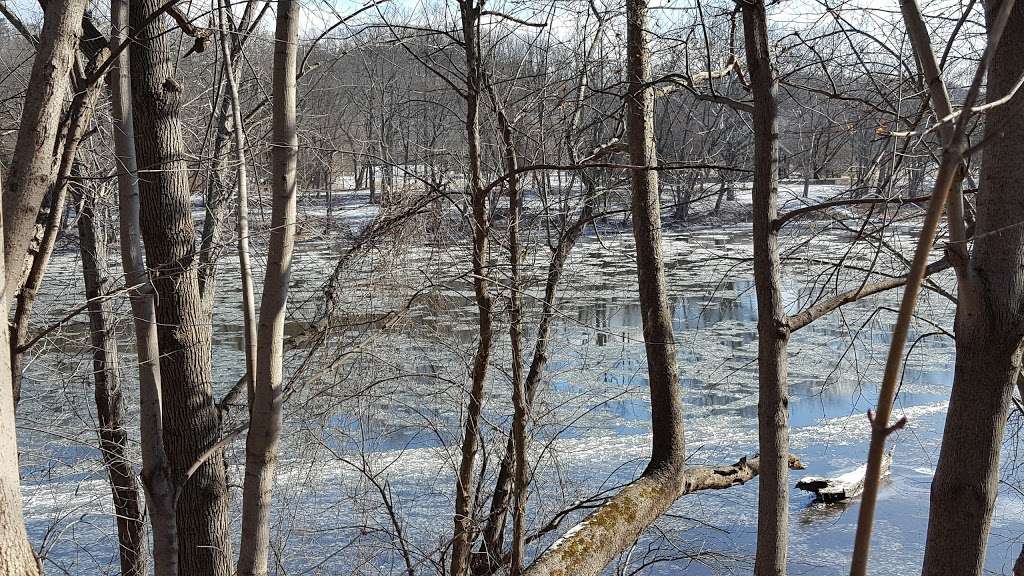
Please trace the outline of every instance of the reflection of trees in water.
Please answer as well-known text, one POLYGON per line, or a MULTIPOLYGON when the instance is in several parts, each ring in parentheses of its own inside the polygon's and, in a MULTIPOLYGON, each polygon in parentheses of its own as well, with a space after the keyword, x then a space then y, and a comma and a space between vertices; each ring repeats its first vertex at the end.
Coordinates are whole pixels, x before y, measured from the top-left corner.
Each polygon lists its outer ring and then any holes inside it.
POLYGON ((594 325, 597 330, 596 335, 596 342, 597 346, 606 346, 608 339, 608 335, 607 328, 609 328, 607 304, 605 301, 601 300, 594 305, 594 325))

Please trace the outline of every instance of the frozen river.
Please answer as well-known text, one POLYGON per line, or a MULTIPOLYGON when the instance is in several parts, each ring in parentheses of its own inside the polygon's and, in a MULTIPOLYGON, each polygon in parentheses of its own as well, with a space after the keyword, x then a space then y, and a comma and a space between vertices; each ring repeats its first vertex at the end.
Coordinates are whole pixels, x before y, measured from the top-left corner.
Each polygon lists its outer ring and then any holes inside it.
MULTIPOLYGON (((383 494, 397 516, 420 574, 437 573, 441 546, 451 529, 454 473, 466 375, 475 329, 464 244, 452 240, 424 244, 404 238, 372 248, 342 271, 340 315, 322 345, 293 348, 288 361, 294 392, 288 402, 273 532, 277 574, 390 574, 405 570, 383 494), (346 357, 329 371, 322 368, 342 354, 346 357)), ((573 501, 627 482, 643 469, 650 439, 646 376, 629 233, 611 225, 580 240, 564 279, 549 368, 534 411, 532 460, 535 466, 530 528, 536 528, 573 501)), ((693 463, 730 463, 757 451, 756 308, 749 266, 749 224, 666 231, 665 250, 685 400, 687 447, 693 463)), ((84 317, 47 340, 31 364, 18 424, 27 512, 34 543, 42 548, 50 573, 105 574, 117 571, 109 496, 95 443, 95 421, 88 362, 83 350, 84 317)), ((853 304, 795 333, 790 348, 792 449, 810 468, 797 474, 828 476, 858 466, 866 455, 869 428, 864 413, 875 402, 897 295, 891 293, 853 304)), ((895 465, 880 494, 873 552, 877 574, 912 574, 919 570, 926 530, 929 486, 938 452, 952 372, 951 303, 936 293, 923 295, 894 418, 906 415, 910 424, 895 436, 895 465)), ((756 529, 756 481, 732 489, 686 496, 621 561, 622 574, 750 574, 756 529)), ((808 493, 792 492, 790 574, 846 575, 859 504, 817 505, 808 493)), ((785 295, 791 312, 862 279, 862 272, 827 273, 816 261, 843 253, 845 233, 807 227, 786 237, 785 295)), ((318 230, 299 243, 290 335, 302 334, 321 307, 324 281, 345 245, 340 233, 322 235, 318 230)), ((236 268, 229 253, 220 271, 214 327, 215 388, 221 393, 238 379, 242 368, 236 268)), ((1024 529, 1015 463, 1016 435, 1011 435, 1004 450, 1004 483, 995 514, 987 567, 994 574, 1010 574, 1024 529)), ((511 414, 507 336, 499 303, 499 331, 483 428, 490 449, 503 445, 511 414)), ((72 246, 55 256, 36 328, 60 316, 81 298, 79 260, 72 246)), ((867 250, 846 255, 849 268, 890 265, 867 250)), ((242 443, 237 441, 229 449, 230 479, 238 483, 242 443)), ((535 323, 542 282, 528 289, 529 326, 535 323)), ((125 383, 133 383, 128 333, 121 341, 125 383)), ((486 451, 485 485, 489 486, 499 458, 486 451)), ((528 257, 539 277, 547 254, 534 250, 528 257)), ((537 554, 551 539, 539 539, 528 553, 537 554)), ((127 320, 127 302, 117 302, 118 314, 127 320)), ((896 230, 889 239, 898 244, 907 238, 896 230)), ((1017 430, 1017 414, 1008 429, 1017 430)))

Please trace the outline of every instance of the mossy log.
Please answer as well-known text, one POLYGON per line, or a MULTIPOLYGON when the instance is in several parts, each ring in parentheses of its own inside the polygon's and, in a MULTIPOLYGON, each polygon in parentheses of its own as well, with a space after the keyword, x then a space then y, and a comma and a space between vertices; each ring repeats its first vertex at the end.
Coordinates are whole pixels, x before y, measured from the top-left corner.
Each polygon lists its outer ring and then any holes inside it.
MULTIPOLYGON (((649 470, 642 476, 626 486, 578 524, 571 528, 549 548, 524 572, 524 576, 597 576, 619 554, 635 542, 640 533, 669 509, 678 498, 696 491, 723 489, 742 484, 758 476, 760 460, 756 457, 744 458, 734 464, 716 467, 688 467, 681 475, 659 470, 649 470)), ((805 467, 797 457, 790 455, 789 462, 790 469, 801 469, 805 467)))

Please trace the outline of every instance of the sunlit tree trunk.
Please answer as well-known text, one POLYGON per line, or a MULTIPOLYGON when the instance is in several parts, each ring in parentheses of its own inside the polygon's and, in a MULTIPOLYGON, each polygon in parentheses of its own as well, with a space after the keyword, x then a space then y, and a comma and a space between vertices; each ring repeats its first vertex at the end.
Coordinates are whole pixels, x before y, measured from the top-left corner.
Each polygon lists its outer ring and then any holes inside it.
MULTIPOLYGON (((15 431, 15 417, 11 376, 7 322, 0 322, 0 574, 7 576, 34 576, 41 573, 34 551, 29 543, 22 512, 18 455, 15 431)), ((0 292, 0 310, 8 311, 8 299, 5 292, 0 292)), ((0 259, 0 272, 3 272, 3 261, 0 259)))
POLYGON ((260 309, 256 381, 246 446, 246 465, 243 492, 242 533, 237 574, 245 576, 267 574, 272 490, 282 418, 281 414, 283 367, 283 337, 295 231, 296 205, 296 172, 298 149, 296 130, 296 73, 298 44, 299 2, 295 0, 280 0, 277 5, 273 82, 273 126, 271 140, 272 215, 268 258, 260 309))
POLYGON ((222 447, 206 452, 219 441, 220 421, 212 394, 210 356, 210 327, 205 317, 197 277, 196 231, 192 220, 190 188, 179 116, 184 95, 174 73, 163 15, 152 16, 163 4, 162 0, 145 0, 130 3, 130 29, 134 40, 130 56, 136 156, 139 172, 140 219, 147 264, 153 276, 164 417, 164 440, 177 496, 175 513, 179 538, 179 570, 184 574, 199 576, 230 576, 231 543, 227 513, 227 491, 222 447))
MULTIPOLYGON (((164 448, 162 398, 157 329, 153 287, 146 272, 139 217, 140 207, 135 150, 128 48, 120 52, 109 74, 113 123, 112 131, 117 170, 120 254, 127 284, 132 287, 129 296, 134 324, 140 391, 140 441, 142 456, 142 481, 145 489, 153 542, 154 576, 178 576, 178 551, 177 526, 174 509, 174 495, 169 462, 164 448)), ((115 51, 128 40, 129 0, 111 0, 111 46, 115 51)))
MULTIPOLYGON (((942 444, 931 490, 931 504, 923 574, 930 576, 953 574, 968 576, 982 574, 998 483, 1000 450, 1012 391, 1021 368, 1021 344, 1024 339, 1024 321, 1020 318, 1024 302, 1024 232, 1018 224, 1024 220, 1024 200, 1020 192, 1024 176, 1024 100, 1019 97, 988 111, 985 118, 985 141, 976 206, 975 243, 961 281, 955 325, 956 339, 956 367, 942 444)), ((1015 3, 988 72, 986 92, 990 101, 1007 95, 1024 71, 1024 4, 1015 3)), ((994 1, 985 4, 990 27, 1001 1, 994 1)))
MULTIPOLYGON (((0 262, 0 274, 6 280, 0 292, 0 309, 6 317, 12 294, 17 290, 28 245, 33 233, 37 213, 44 196, 55 177, 52 155, 60 112, 67 89, 71 62, 78 43, 85 0, 72 0, 57 4, 46 12, 30 79, 12 163, 2 196, 3 258, 0 262)), ((0 574, 7 576, 26 576, 39 574, 40 568, 28 539, 22 512, 16 436, 8 323, 0 324, 0 574)))
POLYGON ((758 374, 759 388, 758 421, 761 468, 758 491, 758 524, 755 574, 759 576, 783 576, 786 572, 788 519, 788 465, 789 443, 787 365, 787 346, 790 330, 782 299, 778 230, 774 227, 778 212, 778 169, 777 84, 773 73, 768 41, 765 3, 761 0, 742 4, 747 64, 754 104, 753 117, 754 143, 753 223, 754 274, 758 314, 758 374))
POLYGON ((71 67, 81 34, 82 16, 87 2, 83 0, 70 0, 62 2, 54 2, 46 11, 22 113, 20 126, 4 192, 4 252, 6 265, 6 290, 9 298, 20 288, 29 243, 32 238, 38 212, 45 195, 56 179, 53 158, 53 153, 61 111, 69 84, 71 67))

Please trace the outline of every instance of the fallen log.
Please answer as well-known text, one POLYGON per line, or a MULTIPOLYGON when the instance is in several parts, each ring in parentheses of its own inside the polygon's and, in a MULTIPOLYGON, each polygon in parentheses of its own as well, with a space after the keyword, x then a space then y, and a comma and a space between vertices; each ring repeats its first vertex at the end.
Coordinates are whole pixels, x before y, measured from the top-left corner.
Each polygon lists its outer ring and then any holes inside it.
MULTIPOLYGON (((736 464, 713 467, 699 466, 687 466, 681 474, 650 470, 623 488, 575 526, 571 528, 545 551, 523 572, 523 576, 597 576, 622 551, 632 545, 643 531, 669 509, 675 501, 684 495, 700 491, 725 489, 744 484, 758 476, 760 469, 760 457, 741 458, 736 464)), ((788 458, 788 469, 803 469, 807 467, 795 456, 791 454, 788 458)))
MULTIPOLYGON (((833 478, 815 477, 808 476, 801 479, 796 483, 796 488, 815 493, 816 501, 828 503, 837 502, 857 497, 863 490, 866 471, 866 464, 833 478)), ((893 458, 893 453, 891 449, 883 458, 880 477, 884 477, 889 474, 893 458)))

